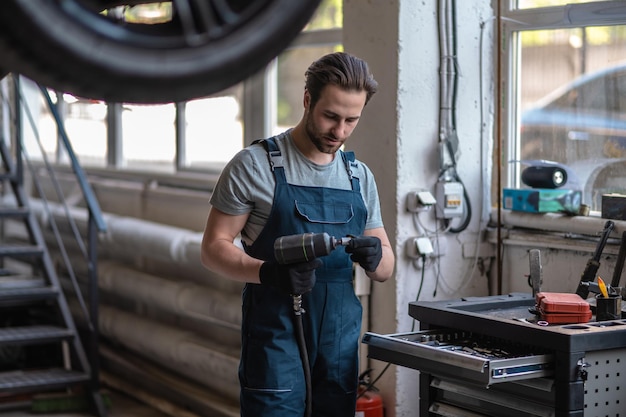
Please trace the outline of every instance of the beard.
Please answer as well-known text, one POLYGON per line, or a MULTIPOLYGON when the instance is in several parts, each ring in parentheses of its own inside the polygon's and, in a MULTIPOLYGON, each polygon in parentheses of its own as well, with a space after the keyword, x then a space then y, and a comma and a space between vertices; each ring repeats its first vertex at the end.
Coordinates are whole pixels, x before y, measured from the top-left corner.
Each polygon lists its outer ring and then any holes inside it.
POLYGON ((324 134, 321 132, 319 130, 312 119, 311 115, 307 115, 306 119, 305 128, 306 133, 310 141, 311 141, 318 151, 328 154, 333 154, 337 152, 343 144, 344 141, 337 142, 334 144, 327 144, 324 140, 324 136, 333 139, 337 139, 331 134, 324 134))

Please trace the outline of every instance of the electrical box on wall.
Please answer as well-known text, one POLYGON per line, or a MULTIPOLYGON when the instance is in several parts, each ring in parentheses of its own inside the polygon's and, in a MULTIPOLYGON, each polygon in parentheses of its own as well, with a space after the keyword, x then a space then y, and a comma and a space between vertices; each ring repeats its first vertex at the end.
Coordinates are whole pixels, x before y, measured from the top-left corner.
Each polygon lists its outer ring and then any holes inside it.
POLYGON ((449 219, 463 216, 463 186, 460 182, 446 181, 441 181, 436 184, 436 202, 437 216, 440 218, 449 219))

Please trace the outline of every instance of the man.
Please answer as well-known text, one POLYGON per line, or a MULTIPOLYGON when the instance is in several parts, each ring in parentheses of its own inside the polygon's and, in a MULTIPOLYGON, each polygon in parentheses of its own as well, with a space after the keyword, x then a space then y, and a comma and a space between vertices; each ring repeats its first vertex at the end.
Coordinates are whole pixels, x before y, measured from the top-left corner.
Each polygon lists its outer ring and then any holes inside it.
POLYGON ((241 415, 245 417, 303 417, 308 387, 312 393, 312 413, 316 416, 354 416, 358 383, 358 354, 362 309, 353 287, 353 262, 360 265, 370 279, 383 282, 392 276, 395 261, 389 240, 383 227, 376 184, 371 171, 352 154, 339 150, 356 127, 366 104, 376 91, 377 84, 364 61, 346 53, 332 53, 317 60, 306 71, 303 118, 294 128, 240 151, 226 166, 211 197, 211 206, 202 243, 202 262, 208 268, 226 277, 247 283, 243 292, 242 347, 239 375, 241 387, 241 415), (286 265, 279 264, 274 257, 273 246, 278 237, 309 232, 325 232, 334 237, 353 236, 348 246, 335 249, 327 256, 286 265), (302 295, 303 323, 311 384, 307 386, 294 325, 293 301, 291 295, 302 295), (245 252, 233 242, 240 234, 245 252))

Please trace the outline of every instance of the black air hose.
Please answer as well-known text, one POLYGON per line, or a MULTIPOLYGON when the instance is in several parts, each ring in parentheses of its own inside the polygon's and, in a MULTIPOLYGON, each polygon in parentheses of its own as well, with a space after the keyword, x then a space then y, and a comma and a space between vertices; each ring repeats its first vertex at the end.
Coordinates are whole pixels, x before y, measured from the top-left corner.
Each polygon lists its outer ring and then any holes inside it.
POLYGON ((302 295, 294 295, 293 300, 295 332, 304 373, 306 389, 306 400, 305 417, 310 417, 312 414, 312 392, 311 373, 304 333, 302 315, 305 311, 302 307, 302 295))

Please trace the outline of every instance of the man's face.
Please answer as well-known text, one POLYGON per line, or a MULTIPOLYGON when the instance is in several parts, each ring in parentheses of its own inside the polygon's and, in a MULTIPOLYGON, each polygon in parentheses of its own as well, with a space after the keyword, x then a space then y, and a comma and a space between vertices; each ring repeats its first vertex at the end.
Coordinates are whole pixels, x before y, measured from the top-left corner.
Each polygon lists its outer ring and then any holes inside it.
POLYGON ((320 152, 331 154, 336 152, 350 136, 352 132, 357 125, 365 105, 366 91, 347 91, 333 85, 328 85, 322 91, 318 102, 312 108, 309 93, 305 92, 305 102, 306 132, 310 140, 320 152))

